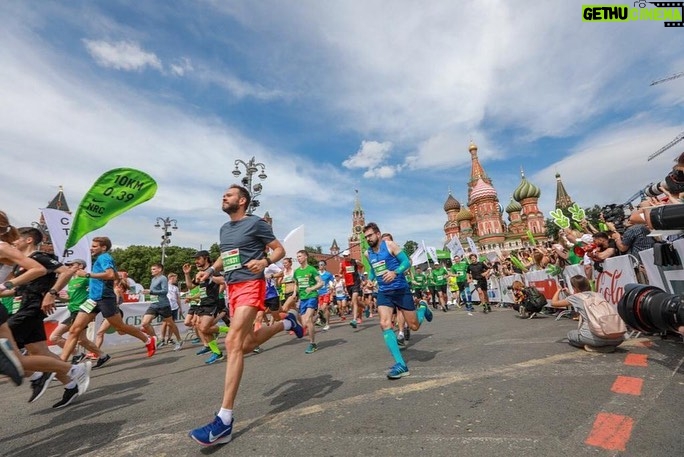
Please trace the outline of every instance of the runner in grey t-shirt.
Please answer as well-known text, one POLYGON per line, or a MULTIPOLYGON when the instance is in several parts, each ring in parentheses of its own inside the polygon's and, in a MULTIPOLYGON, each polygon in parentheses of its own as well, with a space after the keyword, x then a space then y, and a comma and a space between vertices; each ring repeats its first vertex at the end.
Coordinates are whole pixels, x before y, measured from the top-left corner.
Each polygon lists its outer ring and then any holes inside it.
POLYGON ((242 219, 225 223, 220 230, 220 248, 223 265, 224 276, 227 284, 231 284, 251 280, 264 278, 263 270, 256 273, 251 272, 246 266, 251 260, 261 260, 266 259, 264 247, 276 240, 271 227, 265 220, 253 215, 247 215, 242 219))
MULTIPOLYGON (((150 288, 148 292, 151 297, 151 303, 144 316, 141 325, 144 331, 149 335, 156 338, 155 330, 151 324, 152 320, 159 316, 169 327, 175 337, 177 342, 180 342, 180 336, 179 331, 173 319, 169 301, 167 296, 168 292, 168 282, 166 276, 163 275, 163 265, 157 263, 151 266, 152 279, 150 288)), ((180 350, 180 343, 174 349, 175 350, 180 350)), ((161 346, 164 340, 159 340, 161 346)))

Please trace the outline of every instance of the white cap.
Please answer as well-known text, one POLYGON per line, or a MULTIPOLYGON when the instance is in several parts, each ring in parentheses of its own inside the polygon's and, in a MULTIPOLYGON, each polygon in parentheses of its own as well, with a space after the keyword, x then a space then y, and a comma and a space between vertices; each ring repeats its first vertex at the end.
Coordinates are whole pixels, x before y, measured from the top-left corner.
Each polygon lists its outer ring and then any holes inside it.
POLYGON ((342 253, 343 256, 348 256, 350 255, 350 251, 348 250, 344 250, 342 253))
POLYGON ((593 242, 593 238, 592 235, 588 234, 584 234, 580 239, 583 243, 588 244, 592 243, 593 242))

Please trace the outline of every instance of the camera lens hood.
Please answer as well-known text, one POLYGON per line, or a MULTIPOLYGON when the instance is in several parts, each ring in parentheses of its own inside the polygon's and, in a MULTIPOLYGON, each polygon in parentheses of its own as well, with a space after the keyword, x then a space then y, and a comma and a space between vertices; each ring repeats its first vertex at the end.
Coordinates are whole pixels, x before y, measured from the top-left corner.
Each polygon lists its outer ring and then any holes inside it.
POLYGON ((650 211, 651 224, 654 229, 665 230, 677 230, 684 229, 684 204, 677 204, 673 205, 667 205, 655 208, 650 211))

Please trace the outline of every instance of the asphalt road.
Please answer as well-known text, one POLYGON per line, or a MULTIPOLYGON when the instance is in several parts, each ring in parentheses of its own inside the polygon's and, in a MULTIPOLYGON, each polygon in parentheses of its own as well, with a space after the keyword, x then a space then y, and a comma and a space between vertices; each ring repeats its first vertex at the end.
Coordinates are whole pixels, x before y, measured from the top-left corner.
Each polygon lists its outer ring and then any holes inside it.
POLYGON ((330 330, 319 334, 319 352, 305 356, 307 342, 282 333, 265 344, 263 354, 248 356, 235 412, 236 422, 232 443, 204 450, 187 436, 188 430, 211 421, 220 404, 225 362, 207 367, 190 343, 177 353, 165 346, 151 359, 145 357, 143 346, 117 347, 109 364, 93 372, 90 390, 65 409, 53 410, 50 406, 61 398, 62 387, 55 382, 38 402, 27 404, 30 389, 1 380, 0 454, 10 456, 173 456, 225 454, 245 456, 391 456, 395 455, 460 456, 674 456, 683 454, 682 413, 684 409, 684 345, 680 340, 655 337, 628 340, 615 354, 597 354, 571 348, 562 338, 577 322, 546 317, 530 320, 520 320, 512 310, 495 308, 493 313, 469 316, 463 311, 435 314, 435 319, 413 335, 408 349, 403 351, 412 375, 394 382, 384 376, 392 361, 382 339, 377 319, 368 319, 356 331, 345 323, 335 323, 330 330))

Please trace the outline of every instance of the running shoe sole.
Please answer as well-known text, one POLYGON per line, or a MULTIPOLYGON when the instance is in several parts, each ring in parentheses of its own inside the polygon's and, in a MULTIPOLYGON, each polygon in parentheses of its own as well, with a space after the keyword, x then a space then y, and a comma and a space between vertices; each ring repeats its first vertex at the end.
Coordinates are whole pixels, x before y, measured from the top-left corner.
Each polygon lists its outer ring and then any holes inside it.
POLYGON ((8 339, 2 338, 0 341, 0 373, 9 376, 17 386, 21 385, 23 381, 24 371, 20 361, 17 357, 8 339))

